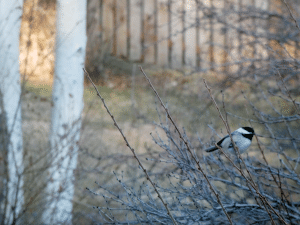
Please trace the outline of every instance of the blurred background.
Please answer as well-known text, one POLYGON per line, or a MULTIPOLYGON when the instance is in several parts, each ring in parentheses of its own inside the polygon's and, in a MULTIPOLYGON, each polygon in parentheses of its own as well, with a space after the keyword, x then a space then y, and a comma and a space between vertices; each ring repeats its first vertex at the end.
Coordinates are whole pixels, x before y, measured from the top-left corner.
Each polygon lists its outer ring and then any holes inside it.
MULTIPOLYGON (((203 83, 203 78, 206 79, 222 112, 226 114, 232 131, 241 126, 253 126, 258 135, 270 165, 276 166, 282 157, 280 153, 284 148, 286 157, 292 157, 291 163, 298 174, 299 148, 299 94, 300 90, 299 69, 299 30, 296 26, 299 17, 300 1, 289 1, 288 5, 294 17, 292 18, 285 1, 276 0, 125 0, 87 0, 87 42, 85 66, 130 143, 153 177, 159 178, 163 171, 174 171, 174 165, 162 164, 158 160, 163 151, 153 140, 151 135, 157 135, 163 140, 167 140, 163 131, 155 124, 167 123, 166 116, 138 67, 143 67, 168 108, 180 129, 184 128, 185 133, 198 156, 203 157, 202 149, 218 139, 217 133, 221 136, 225 135, 226 131, 203 83)), ((24 216, 28 224, 39 224, 42 195, 45 177, 44 162, 48 147, 52 102, 51 98, 54 75, 55 45, 56 26, 55 28, 56 0, 24 0, 20 40, 20 69, 23 87, 22 96, 22 107, 25 174, 24 185, 29 192, 25 191, 26 212, 24 216)), ((121 177, 137 189, 145 179, 141 171, 137 170, 137 164, 89 82, 85 80, 83 120, 81 132, 79 157, 75 174, 76 178, 73 214, 73 224, 97 224, 100 220, 98 210, 92 207, 106 205, 109 199, 93 195, 86 187, 96 191, 103 185, 121 195, 123 190, 116 177, 121 177)), ((247 154, 251 157, 263 158, 256 145, 252 145, 247 154)), ((300 201, 298 194, 294 201, 300 201)))

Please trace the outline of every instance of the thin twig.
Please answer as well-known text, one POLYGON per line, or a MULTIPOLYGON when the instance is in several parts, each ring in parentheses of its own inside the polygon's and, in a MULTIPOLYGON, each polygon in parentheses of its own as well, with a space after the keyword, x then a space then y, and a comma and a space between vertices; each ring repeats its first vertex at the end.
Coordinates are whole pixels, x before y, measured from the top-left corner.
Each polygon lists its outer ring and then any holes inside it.
POLYGON ((114 126, 116 126, 123 138, 126 144, 126 145, 131 151, 134 157, 137 161, 139 165, 142 169, 145 174, 148 181, 150 182, 158 196, 158 197, 161 201, 166 209, 168 214, 172 220, 175 225, 177 225, 177 223, 173 217, 167 204, 163 199, 157 188, 155 183, 152 180, 149 175, 147 171, 144 167, 140 160, 136 154, 135 151, 130 145, 127 139, 122 130, 119 126, 114 117, 111 113, 106 104, 104 99, 101 95, 97 88, 91 79, 87 71, 83 68, 83 70, 86 76, 89 80, 93 86, 102 102, 108 113, 112 119, 114 123, 114 126))
POLYGON ((297 21, 293 15, 289 6, 286 1, 287 0, 282 0, 282 1, 286 6, 289 12, 291 17, 295 23, 295 24, 299 31, 300 31, 300 28, 297 22, 297 21))
POLYGON ((166 106, 165 106, 158 93, 155 89, 147 75, 145 73, 141 66, 140 68, 141 72, 142 72, 149 84, 151 88, 159 100, 162 106, 166 112, 169 119, 174 126, 180 138, 184 143, 193 160, 196 162, 198 170, 199 170, 204 177, 208 184, 211 190, 216 197, 219 204, 222 208, 223 211, 227 217, 227 218, 231 225, 232 224, 233 224, 231 219, 223 205, 220 199, 219 195, 214 189, 207 176, 204 172, 204 171, 200 165, 199 160, 197 160, 192 151, 188 143, 184 138, 174 121, 171 116, 166 106))

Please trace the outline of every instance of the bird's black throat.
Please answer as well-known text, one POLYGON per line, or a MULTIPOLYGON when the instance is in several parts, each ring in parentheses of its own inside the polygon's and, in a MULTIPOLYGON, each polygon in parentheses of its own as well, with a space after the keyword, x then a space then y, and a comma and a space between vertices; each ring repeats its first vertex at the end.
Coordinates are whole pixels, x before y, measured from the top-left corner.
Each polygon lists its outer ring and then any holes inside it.
POLYGON ((248 140, 252 140, 253 136, 253 134, 242 134, 244 137, 250 139, 248 140))

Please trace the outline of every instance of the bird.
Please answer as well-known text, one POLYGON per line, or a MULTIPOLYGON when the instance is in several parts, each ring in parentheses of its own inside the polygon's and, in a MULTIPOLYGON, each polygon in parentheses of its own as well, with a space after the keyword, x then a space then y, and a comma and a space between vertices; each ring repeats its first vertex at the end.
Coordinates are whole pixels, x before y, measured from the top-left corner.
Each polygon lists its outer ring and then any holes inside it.
MULTIPOLYGON (((232 139, 235 143, 236 147, 238 147, 240 154, 243 154, 250 146, 252 142, 252 139, 255 133, 253 128, 251 127, 241 127, 231 133, 232 139)), ((217 141, 217 145, 223 149, 225 153, 227 152, 231 153, 235 153, 234 147, 231 141, 231 139, 229 135, 224 136, 218 143, 217 141)), ((204 150, 207 152, 212 152, 219 149, 215 146, 213 146, 206 149, 204 150)))

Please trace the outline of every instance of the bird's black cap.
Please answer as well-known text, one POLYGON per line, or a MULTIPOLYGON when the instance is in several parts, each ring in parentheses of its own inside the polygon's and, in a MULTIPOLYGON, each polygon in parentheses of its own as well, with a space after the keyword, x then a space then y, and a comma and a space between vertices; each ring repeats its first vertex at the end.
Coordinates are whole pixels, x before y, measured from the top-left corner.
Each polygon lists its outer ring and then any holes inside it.
POLYGON ((254 129, 250 127, 241 127, 244 129, 249 132, 254 134, 254 129))

